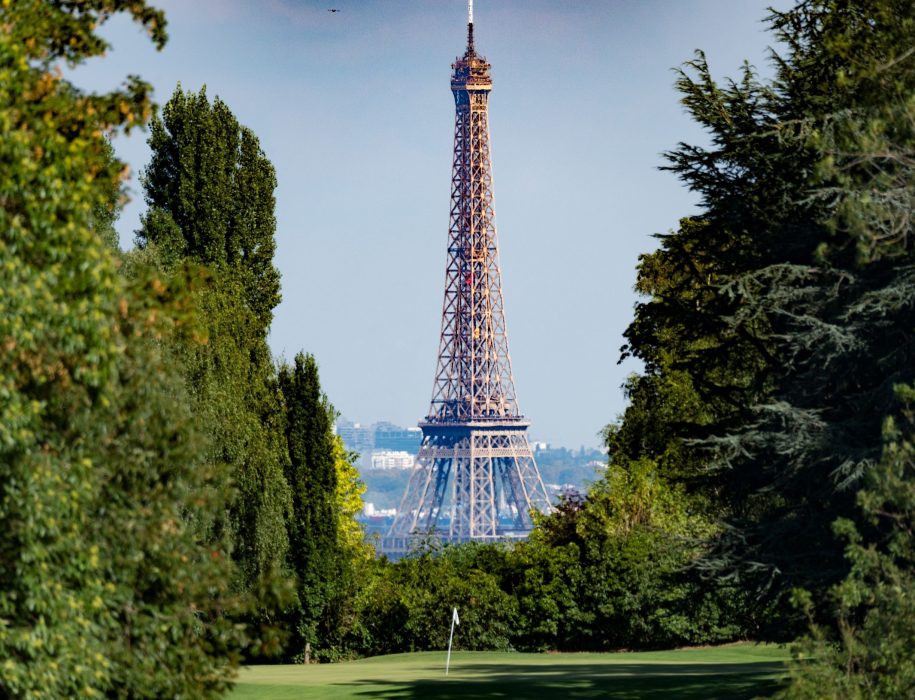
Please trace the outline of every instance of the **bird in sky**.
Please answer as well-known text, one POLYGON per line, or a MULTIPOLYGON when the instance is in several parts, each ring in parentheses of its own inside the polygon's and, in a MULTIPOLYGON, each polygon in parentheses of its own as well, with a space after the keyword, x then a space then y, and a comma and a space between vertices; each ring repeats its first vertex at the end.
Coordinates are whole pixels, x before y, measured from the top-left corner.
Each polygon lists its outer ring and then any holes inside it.
POLYGON ((328 9, 327 11, 332 13, 336 13, 341 11, 338 9, 328 9))

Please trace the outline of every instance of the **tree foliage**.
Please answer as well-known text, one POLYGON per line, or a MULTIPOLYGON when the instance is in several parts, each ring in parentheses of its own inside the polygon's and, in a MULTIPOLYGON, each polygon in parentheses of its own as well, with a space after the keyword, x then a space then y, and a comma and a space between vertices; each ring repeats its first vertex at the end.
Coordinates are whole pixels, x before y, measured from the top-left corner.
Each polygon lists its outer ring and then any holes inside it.
POLYGON ((288 454, 286 477, 292 491, 292 511, 287 523, 289 542, 288 564, 298 581, 298 601, 287 617, 292 635, 287 647, 292 658, 302 658, 307 644, 317 659, 335 659, 347 652, 346 638, 355 622, 355 596, 363 571, 369 565, 370 549, 364 544, 362 528, 354 518, 362 508, 361 494, 364 490, 353 463, 354 455, 347 453, 340 438, 332 430, 336 414, 321 389, 317 363, 313 356, 298 353, 291 366, 281 363, 278 369, 278 380, 285 407, 285 435, 288 454))
MULTIPOLYGON (((266 338, 274 308, 279 301, 279 275, 273 264, 275 222, 274 211, 275 174, 252 132, 239 124, 227 106, 217 99, 211 104, 205 93, 186 92, 179 86, 151 127, 152 158, 142 177, 149 209, 137 234, 138 254, 172 275, 188 264, 205 268, 209 282, 198 291, 193 302, 206 322, 201 334, 205 342, 175 342, 172 351, 190 386, 195 413, 211 437, 210 462, 229 464, 236 494, 229 504, 227 523, 234 558, 238 565, 240 589, 262 596, 273 590, 271 583, 284 567, 288 542, 285 524, 291 505, 290 494, 283 472, 285 449, 281 403, 266 338)), ((216 534, 223 525, 215 523, 216 534)))
POLYGON ((702 551, 699 543, 714 530, 705 517, 692 512, 682 488, 673 486, 659 475, 656 465, 648 459, 624 467, 610 465, 606 478, 591 487, 586 500, 565 500, 554 513, 540 522, 529 543, 518 546, 519 554, 529 549, 541 563, 554 557, 565 563, 555 570, 568 581, 562 586, 571 593, 555 600, 566 600, 558 626, 565 629, 550 646, 571 650, 646 648, 729 641, 741 633, 733 620, 733 611, 721 591, 705 591, 699 581, 683 572, 702 551))
POLYGON ((594 488, 588 499, 566 497, 551 516, 541 518, 528 541, 485 545, 477 543, 442 547, 433 541, 398 562, 376 562, 356 601, 357 623, 347 641, 352 652, 374 654, 445 648, 451 607, 459 607, 461 620, 456 643, 459 648, 584 651, 665 647, 677 645, 731 641, 741 632, 735 624, 738 590, 708 591, 681 571, 697 554, 697 539, 709 525, 701 518, 689 514, 682 494, 662 482, 649 464, 633 473, 617 470, 609 485, 594 488))
MULTIPOLYGON (((140 258, 173 275, 189 265, 202 267, 208 279, 194 298, 206 321, 205 343, 176 341, 171 348, 192 389, 194 410, 212 437, 210 461, 229 464, 237 493, 229 505, 226 525, 240 572, 239 589, 257 595, 263 617, 286 627, 288 657, 302 657, 308 645, 317 658, 334 658, 350 622, 356 561, 367 557, 360 530, 353 517, 361 508, 358 476, 348 455, 332 432, 333 411, 321 391, 315 358, 299 354, 292 365, 274 366, 266 340, 273 309, 279 301, 279 275, 273 264, 275 174, 252 131, 240 125, 222 100, 209 101, 205 92, 186 92, 179 86, 152 126, 150 140, 153 156, 143 178, 149 210, 137 237, 140 258), (291 608, 275 585, 278 580, 291 584, 297 594, 291 608)), ((222 523, 216 522, 209 529, 218 535, 222 523)))
MULTIPOLYGON (((723 513, 725 521, 702 565, 709 574, 754 592, 764 606, 777 602, 784 616, 793 617, 786 599, 795 585, 810 589, 817 600, 849 570, 831 532, 834 519, 854 516, 856 486, 880 456, 882 419, 895 411, 892 384, 912 381, 912 311, 907 227, 904 145, 910 129, 904 117, 912 93, 912 7, 885 1, 805 0, 789 11, 773 13, 768 21, 786 50, 773 57, 777 78, 765 83, 747 66, 738 81, 716 84, 701 54, 685 68, 678 83, 687 110, 710 135, 709 147, 682 144, 669 156, 670 166, 701 199, 702 212, 662 239, 660 250, 641 259, 638 288, 646 297, 628 330, 624 352, 645 360, 646 372, 628 385, 632 402, 620 427, 609 434, 613 460, 657 459, 662 472, 694 494, 696 506, 723 513)), ((778 621, 782 635, 798 628, 778 621)))
POLYGON ((363 560, 374 556, 374 548, 365 541, 365 532, 357 517, 364 507, 362 496, 366 491, 366 486, 362 481, 356 463, 359 455, 347 450, 340 435, 333 435, 332 453, 335 467, 335 479, 336 485, 334 498, 338 521, 338 536, 339 544, 344 551, 355 560, 363 560))
POLYGON ((447 648, 452 608, 458 607, 461 625, 455 630, 454 649, 508 649, 514 632, 516 599, 501 587, 498 570, 508 551, 498 546, 473 543, 443 549, 434 542, 422 547, 410 556, 393 563, 383 560, 377 563, 359 593, 357 604, 358 623, 349 642, 359 653, 382 654, 447 648))
POLYGON ((149 209, 137 238, 138 246, 155 244, 168 255, 191 259, 211 268, 225 270, 239 281, 244 305, 253 314, 257 328, 263 333, 270 327, 273 310, 280 302, 280 276, 273 264, 275 249, 275 197, 276 179, 273 166, 263 153, 258 139, 250 129, 240 125, 226 104, 217 98, 210 104, 204 87, 199 93, 185 92, 179 85, 162 111, 162 118, 152 119, 149 143, 153 155, 143 177, 145 196, 149 209))
POLYGON ((25 0, 0 6, 0 189, 0 524, 0 692, 8 697, 179 696, 211 697, 224 689, 244 641, 238 630, 217 615, 235 605, 223 585, 229 571, 220 547, 202 547, 186 518, 209 517, 218 505, 211 489, 216 475, 199 462, 199 439, 182 399, 184 388, 155 339, 165 333, 185 333, 192 327, 181 284, 166 285, 154 275, 127 280, 120 275, 108 225, 122 187, 123 165, 112 158, 106 136, 145 122, 151 111, 148 85, 133 77, 112 93, 86 94, 61 77, 57 61, 75 64, 103 53, 108 45, 95 31, 109 17, 122 11, 143 25, 158 48, 166 41, 164 16, 140 0, 89 0, 76 4, 25 0))
MULTIPOLYGON (((845 555, 851 569, 848 576, 829 591, 829 599, 836 616, 834 629, 812 621, 812 635, 797 646, 792 670, 792 683, 783 695, 790 698, 906 698, 915 694, 915 664, 911 651, 915 642, 915 443, 913 437, 915 414, 915 388, 897 387, 897 394, 905 405, 903 425, 889 418, 884 428, 885 444, 882 460, 868 475, 857 499, 863 522, 870 532, 866 537, 851 519, 838 520, 833 529, 846 542, 845 555)), ((809 612, 813 606, 809 593, 797 591, 798 602, 809 612)))
POLYGON ((295 358, 293 366, 280 366, 279 384, 285 403, 285 433, 288 450, 286 477, 292 491, 292 513, 286 524, 290 545, 288 554, 289 566, 298 578, 298 602, 290 620, 293 636, 291 641, 294 655, 304 653, 306 643, 316 647, 320 637, 323 642, 329 632, 328 623, 332 617, 332 604, 342 571, 341 550, 338 534, 339 514, 336 501, 337 481, 331 410, 321 392, 317 366, 313 356, 299 353, 295 358))

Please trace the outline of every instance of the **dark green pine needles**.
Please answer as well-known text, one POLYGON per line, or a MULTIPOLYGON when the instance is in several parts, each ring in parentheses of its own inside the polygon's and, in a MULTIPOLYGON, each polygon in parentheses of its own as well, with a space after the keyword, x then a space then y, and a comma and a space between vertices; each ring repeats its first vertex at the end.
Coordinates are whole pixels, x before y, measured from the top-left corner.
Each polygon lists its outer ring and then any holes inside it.
POLYGON ((787 593, 799 586, 812 590, 817 601, 850 567, 831 529, 837 517, 856 517, 855 493, 881 454, 883 420, 900 412, 893 385, 911 383, 915 370, 915 273, 911 224, 913 110, 915 21, 911 2, 817 0, 772 15, 768 21, 787 50, 775 58, 776 78, 765 83, 747 66, 738 81, 715 84, 702 55, 687 65, 678 82, 687 111, 710 133, 709 147, 682 144, 669 155, 670 167, 702 199, 702 213, 683 221, 678 231, 662 237, 660 250, 641 259, 638 289, 646 296, 626 334, 625 352, 645 360, 646 372, 628 385, 632 403, 621 426, 608 434, 614 462, 648 455, 657 460, 660 474, 686 487, 698 508, 723 517, 724 527, 700 565, 707 573, 753 592, 760 614, 774 622, 769 634, 790 636, 802 621, 789 605, 787 593))

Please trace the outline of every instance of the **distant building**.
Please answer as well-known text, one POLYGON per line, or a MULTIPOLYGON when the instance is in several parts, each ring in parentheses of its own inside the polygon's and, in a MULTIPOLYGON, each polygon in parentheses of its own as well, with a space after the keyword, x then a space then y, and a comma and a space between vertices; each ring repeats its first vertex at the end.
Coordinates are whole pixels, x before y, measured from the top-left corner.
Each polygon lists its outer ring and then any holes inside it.
POLYGON ((414 457, 413 453, 402 451, 376 451, 371 454, 371 470, 413 469, 414 464, 414 457))
POLYGON ((368 502, 364 504, 363 517, 368 518, 381 518, 396 516, 396 508, 384 509, 379 509, 375 507, 374 503, 368 502))
POLYGON ((375 424, 374 447, 377 450, 403 451, 415 454, 418 450, 422 440, 422 431, 417 427, 404 428, 387 422, 380 422, 375 424))
POLYGON ((342 439, 347 449, 351 451, 357 452, 363 455, 369 453, 374 447, 374 426, 367 426, 341 418, 336 422, 336 432, 342 439))
POLYGON ((410 427, 406 428, 384 421, 368 425, 358 423, 342 418, 336 423, 336 432, 342 439, 347 449, 362 454, 364 466, 369 466, 368 456, 373 450, 386 451, 402 451, 414 454, 418 451, 422 440, 422 431, 417 427, 410 427))

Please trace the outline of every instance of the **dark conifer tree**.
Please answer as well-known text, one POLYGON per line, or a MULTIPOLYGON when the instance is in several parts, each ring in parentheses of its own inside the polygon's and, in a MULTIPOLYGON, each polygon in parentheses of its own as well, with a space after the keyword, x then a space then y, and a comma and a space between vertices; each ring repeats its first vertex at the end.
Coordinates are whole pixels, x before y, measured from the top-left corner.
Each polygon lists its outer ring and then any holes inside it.
POLYGON ((882 1, 808 0, 769 20, 787 50, 776 59, 777 79, 762 84, 748 67, 739 81, 720 86, 712 80, 703 56, 689 64, 679 83, 687 109, 711 134, 711 147, 680 146, 670 157, 671 167, 702 199, 703 212, 663 239, 660 251, 642 259, 638 289, 651 298, 638 307, 625 350, 645 360, 647 373, 629 386, 633 401, 622 426, 609 434, 614 459, 655 453, 667 457, 668 474, 701 495, 699 501, 723 512, 726 526, 705 562, 706 570, 755 591, 758 601, 779 603, 787 612, 786 593, 796 586, 810 588, 816 599, 849 568, 830 526, 837 517, 855 515, 854 492, 881 452, 881 422, 897 410, 892 385, 912 382, 915 353, 911 340, 915 313, 906 207, 881 208, 913 187, 904 153, 911 128, 905 112, 915 81, 911 52, 915 31, 912 3, 882 1))
MULTIPOLYGON (((849 575, 827 593, 836 632, 825 625, 812 625, 810 636, 795 648, 795 660, 791 668, 792 683, 777 697, 804 700, 827 697, 844 698, 908 698, 915 695, 915 656, 911 653, 915 640, 915 462, 915 442, 913 436, 915 413, 915 389, 901 384, 895 392, 902 408, 900 419, 888 418, 884 427, 884 447, 882 457, 863 479, 863 487, 857 494, 858 511, 856 520, 838 519, 832 528, 844 545, 845 560, 851 565, 849 575)), ((809 611, 815 608, 808 592, 797 591, 797 602, 809 611)))

